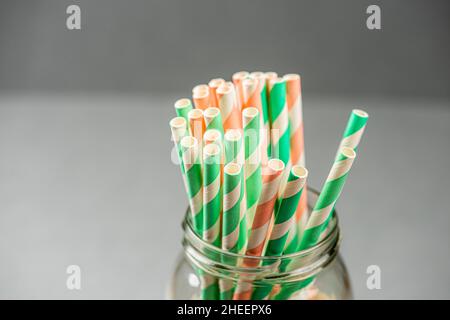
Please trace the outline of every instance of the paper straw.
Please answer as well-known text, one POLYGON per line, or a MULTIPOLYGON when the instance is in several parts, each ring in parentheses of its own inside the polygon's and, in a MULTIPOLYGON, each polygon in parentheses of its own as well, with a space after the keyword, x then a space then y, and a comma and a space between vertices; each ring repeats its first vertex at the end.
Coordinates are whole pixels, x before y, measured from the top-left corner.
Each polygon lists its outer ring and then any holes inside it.
POLYGON ((217 90, 224 82, 225 84, 225 80, 221 78, 215 78, 217 79, 213 79, 208 83, 210 96, 210 106, 215 107, 219 107, 219 104, 217 96, 217 90))
POLYGON ((199 159, 199 147, 197 139, 190 136, 186 136, 181 139, 180 145, 181 145, 183 164, 185 169, 186 183, 193 223, 194 230, 200 237, 203 233, 203 215, 202 180, 201 165, 199 159))
POLYGON ((322 232, 327 226, 334 207, 341 193, 356 155, 355 151, 352 148, 344 147, 340 149, 339 160, 335 161, 328 176, 308 221, 298 249, 301 250, 308 248, 316 244, 322 232))
MULTIPOLYGON (((274 205, 277 197, 278 190, 281 180, 281 175, 284 169, 284 163, 278 159, 270 159, 266 168, 265 166, 262 172, 262 190, 251 229, 247 248, 246 255, 255 256, 261 256, 267 236, 269 224, 273 214, 274 205)), ((250 280, 240 280, 234 293, 233 300, 250 300, 253 286, 250 280)), ((244 259, 244 265, 248 267, 254 267, 258 264, 258 260, 244 259)))
MULTIPOLYGON (((305 250, 317 244, 322 233, 327 227, 336 203, 342 191, 349 172, 356 156, 355 150, 347 147, 342 147, 332 167, 328 176, 305 228, 297 251, 305 250)), ((311 277, 287 287, 282 288, 280 292, 274 297, 277 300, 283 300, 287 299, 295 293, 308 285, 313 281, 315 277, 311 277)))
POLYGON ((225 85, 218 88, 216 92, 219 108, 221 111, 222 118, 224 130, 225 132, 230 129, 242 129, 241 119, 241 115, 236 103, 235 93, 233 88, 229 85, 225 85))
POLYGON ((301 166, 296 165, 292 167, 283 195, 280 206, 276 214, 274 227, 272 230, 269 242, 265 254, 267 256, 278 256, 282 254, 290 226, 295 223, 295 212, 299 202, 308 174, 307 169, 301 166))
POLYGON ((365 129, 369 116, 367 112, 358 109, 354 109, 351 113, 339 147, 339 151, 343 147, 347 147, 351 148, 356 151, 361 139, 365 129))
POLYGON ((246 254, 254 256, 260 256, 264 247, 266 237, 268 230, 269 224, 273 214, 273 210, 281 180, 281 175, 284 169, 284 163, 279 159, 270 159, 267 166, 262 171, 262 190, 251 229, 248 246, 246 254))
POLYGON ((266 99, 265 82, 265 78, 263 73, 252 73, 251 78, 245 79, 242 84, 244 93, 244 107, 255 107, 259 111, 260 117, 260 134, 261 154, 261 158, 263 165, 266 165, 268 160, 268 151, 267 147, 268 141, 268 135, 270 131, 267 106, 266 99))
POLYGON ((203 196, 203 207, 204 223, 203 238, 208 242, 220 248, 221 239, 220 234, 221 229, 220 222, 221 205, 220 180, 220 163, 221 159, 220 148, 217 144, 209 144, 204 147, 203 196))
MULTIPOLYGON (((226 132, 224 142, 225 158, 225 164, 232 163, 238 164, 242 167, 244 163, 244 149, 242 141, 242 136, 239 130, 234 129, 226 132)), ((240 247, 242 251, 238 253, 244 253, 245 247, 247 243, 247 227, 246 208, 247 210, 246 200, 245 185, 244 170, 242 170, 241 179, 241 190, 240 215, 240 234, 243 233, 241 237, 244 244, 240 247)))
POLYGON ((260 151, 259 127, 260 123, 260 113, 256 108, 248 107, 242 111, 243 116, 245 160, 245 165, 244 169, 245 175, 246 199, 247 203, 247 226, 252 226, 253 221, 262 188, 261 168, 260 151))
POLYGON ((240 205, 242 200, 241 183, 241 176, 243 173, 239 164, 231 162, 224 167, 224 186, 223 209, 222 240, 222 249, 235 253, 240 252, 245 243, 243 242, 239 226, 240 222, 240 205))
POLYGON ((241 110, 244 103, 244 96, 242 84, 243 80, 249 77, 249 72, 245 71, 241 71, 233 74, 232 78, 232 82, 233 82, 236 88, 238 100, 239 101, 238 106, 241 110))
POLYGON ((204 115, 206 128, 207 130, 212 129, 214 129, 219 130, 223 138, 224 132, 222 120, 220 109, 219 109, 215 107, 209 107, 204 111, 204 115))
MULTIPOLYGON (((301 87, 301 77, 297 74, 288 74, 283 77, 286 82, 286 95, 289 114, 290 147, 291 157, 291 163, 294 165, 298 165, 305 166, 304 136, 302 102, 301 87)), ((286 254, 295 252, 299 244, 299 237, 303 231, 307 220, 307 190, 305 185, 305 190, 302 194, 295 216, 296 222, 291 228, 291 233, 286 244, 286 254)))
POLYGON ((195 108, 199 109, 204 110, 210 106, 210 96, 209 87, 206 85, 199 85, 193 88, 193 100, 195 108))
POLYGON ((206 84, 198 84, 200 85, 196 85, 192 90, 192 92, 193 94, 197 92, 208 91, 209 91, 209 86, 206 84))
POLYGON ((211 144, 209 143, 214 143, 218 144, 222 147, 221 133, 217 130, 213 129, 207 129, 205 133, 203 139, 204 145, 211 144))
POLYGON ((187 121, 187 127, 189 130, 189 123, 188 114, 193 108, 190 100, 186 98, 182 98, 182 99, 177 100, 174 105, 176 112, 177 116, 182 117, 187 121))
POLYGON ((172 137, 177 153, 181 171, 183 180, 184 181, 186 187, 184 164, 183 166, 182 156, 182 152, 180 144, 181 139, 187 135, 188 135, 187 126, 186 120, 182 117, 174 117, 169 123, 169 125, 171 129, 172 137))
POLYGON ((286 100, 286 83, 282 78, 271 79, 271 84, 269 94, 270 99, 269 102, 271 130, 271 151, 272 157, 280 159, 286 166, 290 160, 290 148, 289 125, 288 112, 286 100))
MULTIPOLYGON (((295 224, 295 213, 307 178, 308 172, 304 167, 296 165, 291 169, 287 184, 285 188, 279 209, 275 216, 275 221, 265 253, 265 256, 271 257, 280 256, 283 252, 285 245, 291 226, 295 224)), ((267 299, 272 289, 272 285, 266 284, 261 284, 260 286, 254 289, 252 299, 259 300, 267 299)), ((275 263, 275 261, 266 260, 262 265, 267 265, 270 263, 275 263)))
MULTIPOLYGON (((199 146, 201 152, 201 148, 203 139, 204 132, 206 131, 206 128, 202 109, 192 109, 188 114, 189 123, 190 131, 191 135, 197 139, 199 146)), ((201 158, 202 154, 200 151, 200 156, 201 158)))
POLYGON ((243 166, 244 160, 242 141, 242 136, 239 130, 233 129, 227 131, 225 135, 224 141, 225 155, 225 164, 232 162, 237 163, 243 166))

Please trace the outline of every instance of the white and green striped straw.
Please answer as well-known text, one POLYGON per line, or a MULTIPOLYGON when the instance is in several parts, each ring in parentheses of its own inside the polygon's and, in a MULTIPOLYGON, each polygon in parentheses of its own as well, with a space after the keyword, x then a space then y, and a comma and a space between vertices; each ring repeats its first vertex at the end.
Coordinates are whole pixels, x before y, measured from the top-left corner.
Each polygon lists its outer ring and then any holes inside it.
MULTIPOLYGON (((342 191, 352 165, 356 156, 355 152, 352 148, 342 147, 332 167, 312 212, 309 218, 301 239, 298 251, 304 250, 314 246, 319 242, 322 233, 327 227, 336 203, 342 191)), ((308 285, 313 281, 315 277, 311 277, 289 286, 282 287, 280 291, 274 298, 277 300, 283 300, 287 299, 295 293, 308 285)))
POLYGON ((191 136, 186 136, 181 139, 180 145, 181 145, 183 164, 185 169, 186 183, 192 217, 192 219, 194 230, 200 237, 203 235, 203 199, 201 166, 199 156, 199 147, 197 139, 191 136))
POLYGON ((212 107, 208 107, 204 112, 204 116, 206 128, 206 130, 213 129, 218 130, 221 134, 223 138, 224 132, 222 120, 220 108, 212 107))
MULTIPOLYGON (((265 256, 270 257, 276 257, 282 254, 286 243, 291 226, 295 224, 295 213, 307 179, 308 173, 307 169, 298 165, 294 165, 291 170, 286 184, 278 211, 275 214, 275 219, 273 228, 271 232, 265 253, 265 256)), ((263 283, 253 290, 252 299, 259 300, 264 300, 268 298, 272 289, 272 285, 263 283)), ((267 265, 276 263, 276 260, 264 260, 263 265, 267 265)))
POLYGON ((341 193, 353 163, 356 156, 356 152, 352 148, 344 147, 340 149, 339 154, 332 167, 308 221, 299 246, 299 251, 315 245, 319 239, 321 234, 327 226, 336 203, 341 193))
MULTIPOLYGON (((356 151, 360 142, 366 126, 369 116, 367 112, 358 109, 354 109, 351 113, 348 120, 347 125, 340 143, 339 150, 343 147, 347 147, 351 148, 356 151)), ((339 152, 337 156, 339 156, 339 152)))
POLYGON ((203 155, 204 159, 203 182, 203 207, 204 225, 203 236, 204 240, 220 248, 221 246, 221 237, 220 233, 221 229, 220 223, 221 203, 220 165, 221 157, 221 150, 219 145, 215 144, 208 144, 203 149, 204 153, 203 155))
MULTIPOLYGON (((242 136, 239 130, 235 129, 231 129, 226 132, 224 141, 225 159, 225 164, 234 163, 238 164, 242 167, 244 163, 244 150, 242 140, 242 136)), ((240 211, 239 236, 243 244, 240 249, 239 253, 244 253, 247 242, 247 231, 246 204, 245 183, 244 174, 244 170, 241 170, 241 186, 240 188, 241 194, 240 211)))
POLYGON ((261 159, 260 120, 260 114, 257 108, 249 107, 242 111, 244 134, 244 142, 245 156, 244 169, 246 194, 247 210, 246 215, 248 228, 252 225, 262 188, 261 159))
MULTIPOLYGON (((221 205, 221 178, 220 173, 221 149, 218 144, 213 143, 205 146, 203 150, 204 163, 203 178, 203 239, 207 242, 212 244, 217 247, 221 248, 221 227, 220 223, 221 205)), ((208 300, 220 298, 219 291, 219 283, 217 278, 203 272, 201 272, 202 278, 202 298, 208 300)))
POLYGON ((290 161, 290 143, 289 124, 288 111, 286 97, 286 83, 284 79, 281 78, 271 79, 271 84, 269 94, 269 105, 271 129, 271 142, 270 147, 272 158, 279 158, 287 166, 290 161))
POLYGON ((176 112, 177 116, 182 117, 186 120, 188 131, 189 129, 189 123, 188 114, 193 108, 190 99, 184 98, 177 100, 174 105, 176 112))
MULTIPOLYGON (((243 189, 242 181, 243 174, 241 165, 230 161, 224 168, 223 206, 222 229, 222 249, 226 250, 233 253, 240 253, 245 249, 246 241, 246 230, 242 231, 241 223, 246 220, 241 218, 241 206, 243 195, 242 189, 243 189)), ((231 299, 234 289, 232 281, 220 281, 221 299, 231 299)))

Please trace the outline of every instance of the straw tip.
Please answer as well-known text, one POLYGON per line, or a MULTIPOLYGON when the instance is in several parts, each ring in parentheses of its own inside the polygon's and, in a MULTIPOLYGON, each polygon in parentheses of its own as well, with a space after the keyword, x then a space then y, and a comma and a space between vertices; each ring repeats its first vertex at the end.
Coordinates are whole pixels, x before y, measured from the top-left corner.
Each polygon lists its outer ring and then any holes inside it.
POLYGON ((258 116, 259 112, 259 110, 257 108, 253 107, 246 107, 242 112, 243 116, 245 117, 252 118, 258 116))
POLYGON ((343 147, 340 149, 340 153, 347 158, 352 159, 354 159, 356 156, 356 152, 352 149, 354 148, 347 147, 343 147))
POLYGON ((179 109, 180 108, 184 108, 190 106, 191 104, 190 100, 187 98, 182 98, 178 100, 174 103, 175 108, 179 109))
POLYGON ((300 80, 300 78, 301 78, 299 74, 291 73, 292 74, 287 74, 282 77, 287 81, 293 81, 300 80))
POLYGON ((241 165, 240 165, 236 163, 228 163, 224 168, 224 172, 229 175, 236 175, 240 174, 241 170, 241 165))
POLYGON ((208 85, 204 84, 198 84, 200 85, 196 85, 192 90, 193 93, 200 93, 205 91, 209 91, 209 89, 208 85))
POLYGON ((209 107, 203 111, 205 117, 215 117, 220 114, 220 109, 216 107, 209 107))
POLYGON ((217 87, 225 83, 225 80, 222 78, 215 78, 211 80, 210 80, 208 84, 211 87, 217 87))
POLYGON ((186 126, 186 122, 185 118, 181 117, 175 117, 171 119, 169 123, 170 127, 175 128, 180 128, 184 126, 186 126))
POLYGON ((298 178, 303 179, 307 178, 308 174, 308 170, 304 167, 299 165, 294 165, 291 170, 292 174, 298 178))
POLYGON ((203 117, 203 111, 200 109, 193 109, 188 112, 188 118, 191 119, 198 119, 203 117))
POLYGON ((196 138, 191 136, 186 136, 181 139, 180 143, 183 148, 189 148, 194 147, 198 145, 198 142, 196 138))
POLYGON ((220 147, 216 144, 207 144, 203 149, 204 156, 206 159, 206 157, 218 155, 220 152, 220 147))
POLYGON ((352 112, 356 115, 362 118, 368 118, 369 116, 369 114, 365 111, 361 109, 353 109, 352 112))
POLYGON ((207 142, 211 142, 216 141, 220 139, 221 135, 220 131, 216 129, 208 129, 204 134, 204 141, 207 142))
POLYGON ((236 129, 229 129, 225 134, 225 140, 232 141, 237 141, 241 139, 241 135, 240 130, 236 129))
POLYGON ((284 170, 285 166, 283 161, 275 158, 276 159, 270 159, 267 164, 268 168, 274 171, 280 171, 284 170))
POLYGON ((241 79, 245 78, 249 76, 249 72, 245 71, 240 71, 238 72, 237 72, 232 75, 232 79, 241 79))

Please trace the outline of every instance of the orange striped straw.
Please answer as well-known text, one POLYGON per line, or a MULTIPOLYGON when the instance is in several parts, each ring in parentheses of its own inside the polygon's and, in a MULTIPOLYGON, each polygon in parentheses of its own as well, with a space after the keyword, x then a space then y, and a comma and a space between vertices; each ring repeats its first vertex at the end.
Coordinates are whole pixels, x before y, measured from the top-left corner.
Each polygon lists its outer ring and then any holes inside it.
POLYGON ((217 79, 212 79, 208 84, 209 88, 210 102, 210 106, 215 107, 219 107, 218 100, 216 93, 218 88, 223 84, 225 83, 225 80, 221 78, 215 78, 217 79))
POLYGON ((242 109, 244 102, 244 96, 242 84, 243 80, 249 77, 249 72, 245 71, 239 71, 241 72, 237 72, 232 75, 232 81, 236 88, 237 95, 238 99, 238 106, 241 110, 242 109))
POLYGON ((195 108, 201 109, 203 110, 207 109, 210 105, 210 96, 209 89, 208 85, 204 84, 202 84, 194 87, 192 91, 193 100, 195 108))
POLYGON ((283 162, 278 159, 271 159, 266 167, 262 171, 262 190, 251 229, 246 255, 259 256, 262 254, 268 230, 279 188, 281 181, 282 173, 285 167, 283 162))
MULTIPOLYGON (((286 96, 289 115, 290 137, 291 161, 293 165, 298 165, 305 166, 304 136, 302 104, 301 87, 301 77, 297 74, 288 74, 284 76, 286 83, 286 96)), ((304 212, 306 212, 307 206, 307 192, 305 188, 302 194, 296 213, 296 217, 297 223, 300 223, 304 212)))
POLYGON ((261 161, 263 166, 267 165, 268 159, 267 149, 268 141, 269 127, 269 123, 264 123, 264 119, 263 115, 266 114, 267 110, 263 110, 262 98, 261 94, 264 88, 265 84, 265 78, 263 72, 253 72, 250 78, 245 79, 242 84, 244 93, 244 108, 251 107, 257 108, 260 114, 260 135, 261 147, 260 151, 261 155, 261 161))
POLYGON ((271 81, 278 78, 278 74, 275 72, 267 72, 265 73, 266 83, 267 92, 268 94, 270 90, 269 90, 272 86, 273 82, 271 81))
MULTIPOLYGON (((191 135, 196 138, 199 144, 199 146, 202 146, 203 136, 206 129, 206 127, 203 115, 203 111, 200 109, 192 109, 188 114, 188 116, 190 128, 191 135)), ((199 148, 200 150, 203 148, 199 148)))
POLYGON ((224 132, 230 129, 242 129, 242 124, 241 113, 237 106, 236 102, 236 96, 233 83, 225 83, 217 89, 216 94, 220 111, 221 111, 224 130, 224 132))
MULTIPOLYGON (((271 159, 266 167, 262 171, 262 175, 263 183, 261 195, 258 204, 253 222, 250 232, 246 255, 251 256, 261 256, 263 252, 264 247, 268 232, 269 225, 273 215, 273 211, 284 168, 284 163, 278 159, 271 159)), ((239 281, 232 300, 248 300, 251 298, 253 287, 251 282, 247 280, 239 281)), ((248 267, 256 267, 259 262, 258 260, 248 258, 244 260, 244 265, 248 267)))

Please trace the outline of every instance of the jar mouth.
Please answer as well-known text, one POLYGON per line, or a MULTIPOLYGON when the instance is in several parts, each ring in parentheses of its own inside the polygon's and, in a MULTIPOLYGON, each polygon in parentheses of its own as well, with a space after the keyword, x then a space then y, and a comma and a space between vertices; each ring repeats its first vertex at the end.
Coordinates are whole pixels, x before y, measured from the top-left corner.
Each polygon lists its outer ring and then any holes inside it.
MULTIPOLYGON (((207 267, 211 273, 211 268, 226 269, 233 269, 233 271, 240 273, 267 273, 272 273, 271 277, 280 277, 285 276, 284 272, 273 274, 273 267, 287 262, 292 267, 284 271, 291 273, 294 271, 298 273, 310 272, 322 267, 333 260, 337 253, 340 241, 340 234, 337 214, 334 212, 328 227, 323 233, 319 242, 315 245, 306 249, 293 253, 276 256, 255 256, 230 252, 207 242, 198 236, 194 231, 189 208, 182 225, 184 232, 184 245, 188 254, 200 268, 207 267), (246 264, 241 262, 246 260, 246 264)), ((320 193, 308 187, 308 198, 311 197, 317 198, 320 193)), ((308 201, 308 212, 312 211, 311 201, 308 201)))

